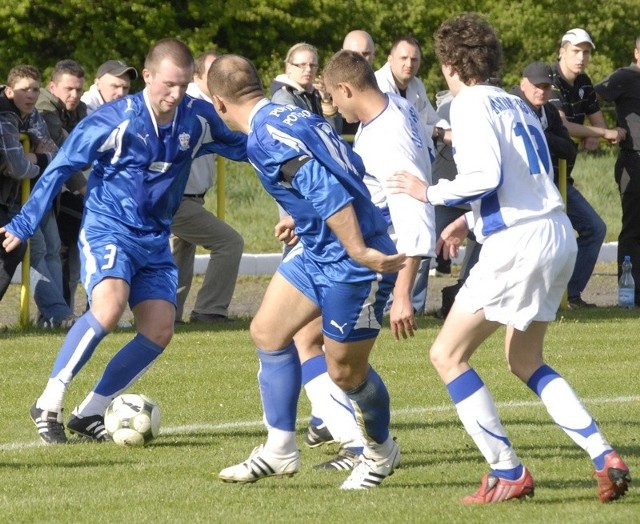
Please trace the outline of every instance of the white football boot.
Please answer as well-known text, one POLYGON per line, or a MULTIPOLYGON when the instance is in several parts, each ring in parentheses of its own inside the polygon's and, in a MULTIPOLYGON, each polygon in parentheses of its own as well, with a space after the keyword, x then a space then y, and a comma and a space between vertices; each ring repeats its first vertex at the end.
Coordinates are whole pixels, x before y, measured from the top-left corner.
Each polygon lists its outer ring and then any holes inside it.
POLYGON ((297 473, 300 467, 300 452, 297 450, 290 454, 282 456, 274 454, 264 448, 263 444, 254 449, 247 460, 239 464, 225 468, 220 472, 219 477, 223 482, 251 483, 263 478, 272 476, 285 477, 290 477, 297 473))
POLYGON ((400 451, 398 446, 391 436, 376 450, 366 447, 350 475, 341 485, 341 489, 346 490, 359 490, 377 487, 384 479, 392 474, 400 462, 400 451))

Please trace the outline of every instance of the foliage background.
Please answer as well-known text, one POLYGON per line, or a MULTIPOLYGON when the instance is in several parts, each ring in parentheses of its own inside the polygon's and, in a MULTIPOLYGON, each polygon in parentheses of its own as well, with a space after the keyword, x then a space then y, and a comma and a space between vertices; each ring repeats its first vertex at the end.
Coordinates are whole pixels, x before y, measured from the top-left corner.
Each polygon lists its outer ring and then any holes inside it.
POLYGON ((212 47, 244 55, 256 62, 266 85, 282 70, 282 61, 288 48, 296 42, 305 41, 317 46, 323 61, 341 47, 343 37, 349 30, 361 28, 371 33, 377 45, 375 67, 384 65, 391 41, 401 34, 413 34, 423 45, 423 63, 419 74, 432 94, 445 87, 432 52, 432 34, 443 20, 465 11, 477 11, 486 16, 493 25, 503 41, 505 56, 503 80, 507 88, 516 82, 524 65, 535 60, 554 61, 561 36, 571 27, 582 27, 589 31, 597 47, 588 70, 594 81, 600 80, 615 69, 629 64, 633 57, 634 38, 639 34, 640 4, 637 0, 584 1, 568 4, 554 0, 521 0, 517 2, 500 0, 393 0, 239 0, 225 1, 197 0, 177 1, 155 0, 14 0, 0 3, 0 81, 4 80, 10 68, 20 63, 29 63, 41 69, 47 79, 52 66, 62 58, 74 58, 86 68, 89 84, 97 67, 106 59, 119 58, 141 69, 148 46, 160 38, 175 36, 187 42, 196 54, 212 47))

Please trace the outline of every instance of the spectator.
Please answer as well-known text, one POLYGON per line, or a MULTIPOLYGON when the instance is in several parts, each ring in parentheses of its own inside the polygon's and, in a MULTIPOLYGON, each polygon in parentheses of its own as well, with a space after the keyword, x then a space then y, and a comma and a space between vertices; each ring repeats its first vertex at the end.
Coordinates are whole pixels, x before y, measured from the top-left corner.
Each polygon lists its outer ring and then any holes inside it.
MULTIPOLYGON (((32 237, 32 259, 43 248, 45 255, 46 266, 59 292, 49 294, 49 299, 59 305, 61 295, 63 304, 67 306, 69 318, 74 319, 75 295, 80 276, 80 257, 77 245, 86 179, 80 171, 67 181, 57 203, 57 219, 50 222, 46 218, 40 225, 45 242, 42 248, 38 249, 38 236, 32 237)), ((36 106, 43 116, 56 146, 61 147, 69 134, 78 123, 87 114, 85 105, 80 98, 83 91, 85 71, 77 62, 68 59, 57 62, 51 74, 51 80, 46 89, 42 90, 36 106)), ((51 317, 45 310, 39 321, 51 317)))
MULTIPOLYGON (((0 86, 0 225, 4 226, 19 212, 21 205, 21 181, 25 179, 35 180, 50 162, 57 151, 57 147, 50 137, 46 124, 35 106, 40 90, 41 74, 35 67, 28 65, 18 65, 9 71, 6 86, 0 86), (25 150, 20 140, 22 134, 26 135, 30 142, 30 150, 25 150)), ((21 262, 26 250, 26 245, 21 245, 17 250, 7 252, 3 245, 0 249, 0 301, 6 292, 17 267, 21 262)))
MULTIPOLYGON (((439 140, 451 144, 451 131, 448 122, 438 116, 428 98, 423 82, 416 76, 421 65, 421 50, 418 41, 410 36, 400 36, 394 41, 391 47, 386 64, 375 73, 378 84, 382 92, 389 92, 398 94, 409 101, 416 109, 427 129, 428 136, 435 142, 439 140)), ((417 274, 412 295, 413 306, 417 314, 424 314, 426 305, 429 270, 431 258, 424 258, 421 263, 417 274)), ((430 146, 428 150, 433 151, 434 148, 430 146)))
MULTIPOLYGON (((373 39, 370 34, 362 30, 353 30, 346 35, 343 41, 342 49, 358 52, 373 66, 373 62, 375 57, 375 45, 373 39)), ((359 122, 346 122, 343 117, 342 122, 342 135, 355 135, 359 126, 359 122)))
POLYGON ((81 100, 86 106, 87 114, 90 114, 105 103, 122 98, 128 94, 132 83, 138 78, 138 74, 135 68, 128 65, 120 60, 108 60, 102 64, 98 68, 94 82, 89 89, 82 94, 81 100))
POLYGON ((184 95, 193 74, 193 58, 186 44, 170 38, 156 42, 149 50, 143 72, 145 90, 111 103, 80 122, 72 132, 35 187, 28 201, 8 225, 0 229, 6 251, 11 251, 31 235, 64 181, 86 165, 91 165, 81 233, 84 282, 92 307, 78 319, 65 338, 44 391, 31 407, 30 414, 40 437, 46 444, 63 444, 67 442, 62 415, 64 397, 71 381, 87 362, 102 339, 114 329, 128 303, 133 311, 137 334, 113 356, 93 390, 73 412, 68 422, 70 432, 99 441, 109 440, 104 425, 104 412, 112 399, 135 382, 163 352, 173 336, 177 273, 169 248, 170 223, 186 186, 191 160, 199 153, 219 152, 238 160, 246 159, 246 138, 240 134, 230 132, 209 104, 184 95))
MULTIPOLYGON (((571 136, 581 138, 584 149, 591 150, 598 148, 598 138, 603 137, 613 144, 624 137, 624 129, 607 129, 591 80, 584 70, 588 65, 591 54, 595 47, 588 33, 582 29, 577 28, 569 31, 563 36, 558 61, 552 65, 554 84, 549 101, 557 107, 571 136), (589 119, 591 126, 584 125, 585 117, 589 119)), ((567 207, 567 213, 573 216, 571 222, 578 235, 578 249, 577 262, 567 290, 569 308, 595 308, 595 304, 584 301, 581 296, 593 272, 606 232, 606 224, 588 202, 579 193, 572 191, 574 197, 567 207)), ((574 167, 568 163, 568 168, 574 167)))
MULTIPOLYGON (((204 197, 208 190, 213 187, 216 173, 215 155, 202 155, 193 161, 189 177, 181 203, 173 219, 171 243, 172 253, 178 269, 178 280, 176 322, 181 323, 185 304, 193 277, 194 258, 197 244, 204 247, 211 253, 202 285, 197 294, 195 304, 190 315, 190 322, 216 323, 228 319, 228 309, 235 287, 244 245, 243 237, 224 221, 219 219, 204 207, 204 197)), ((193 80, 187 88, 187 95, 212 103, 207 86, 207 74, 211 64, 218 57, 214 51, 208 51, 198 56, 195 61, 195 70, 193 80)))
POLYGON ((622 261, 627 254, 631 257, 633 276, 636 284, 635 297, 635 305, 640 307, 640 111, 640 35, 635 42, 634 55, 635 61, 630 66, 618 69, 595 87, 596 92, 602 99, 615 104, 618 128, 625 129, 626 137, 620 141, 620 148, 615 167, 615 177, 621 195, 622 215, 622 225, 618 240, 618 274, 620 278, 622 261))
POLYGON ((288 104, 305 109, 313 113, 324 116, 334 128, 341 132, 341 123, 337 115, 337 110, 325 92, 318 90, 314 84, 319 66, 317 49, 309 43, 296 43, 288 50, 285 60, 285 73, 278 75, 271 83, 272 102, 280 104, 288 104))

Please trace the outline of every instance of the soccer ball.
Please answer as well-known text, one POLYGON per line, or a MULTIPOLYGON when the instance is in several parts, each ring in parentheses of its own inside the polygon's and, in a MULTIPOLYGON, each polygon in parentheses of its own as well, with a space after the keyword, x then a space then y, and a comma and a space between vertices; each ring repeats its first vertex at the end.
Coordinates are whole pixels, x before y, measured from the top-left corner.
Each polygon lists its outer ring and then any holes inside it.
POLYGON ((160 410, 157 404, 147 396, 140 394, 124 394, 115 398, 106 410, 104 420, 106 430, 116 444, 123 446, 132 446, 137 447, 146 445, 159 434, 160 424, 160 410))

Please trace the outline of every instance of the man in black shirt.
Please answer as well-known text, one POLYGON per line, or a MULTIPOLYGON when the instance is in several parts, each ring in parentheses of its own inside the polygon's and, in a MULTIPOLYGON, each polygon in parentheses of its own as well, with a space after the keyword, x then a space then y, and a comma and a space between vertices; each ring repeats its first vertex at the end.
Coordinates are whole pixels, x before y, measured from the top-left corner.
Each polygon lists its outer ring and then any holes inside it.
MULTIPOLYGON (((625 133, 623 129, 608 129, 602 113, 590 78, 584 71, 595 48, 593 41, 587 32, 579 28, 569 30, 563 37, 558 60, 552 67, 555 82, 548 101, 556 106, 570 135, 580 139, 582 148, 589 150, 597 150, 599 139, 603 138, 614 144, 623 138, 625 133), (585 116, 589 121, 590 125, 585 125, 585 116)), ((606 232, 606 225, 589 203, 580 195, 580 201, 568 202, 567 212, 578 235, 578 252, 576 265, 568 287, 568 300, 570 308, 595 307, 580 298, 593 272, 606 232)))
POLYGON ((598 96, 605 100, 615 102, 617 125, 626 131, 626 137, 621 142, 615 169, 615 178, 620 191, 622 204, 622 225, 618 240, 618 277, 621 272, 621 264, 625 255, 630 255, 632 263, 632 273, 636 284, 635 303, 640 306, 640 114, 640 36, 636 38, 634 53, 635 61, 630 66, 618 69, 594 87, 598 96))

